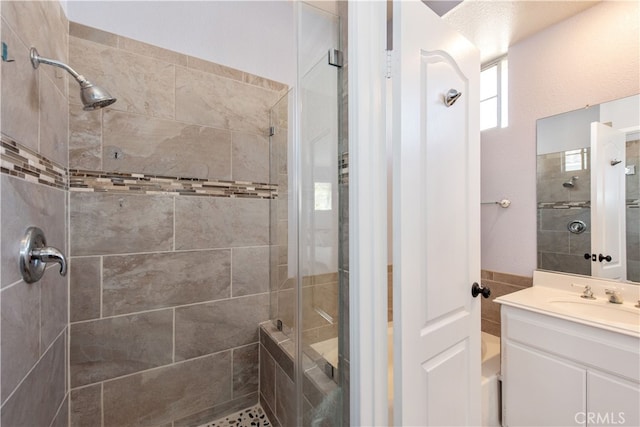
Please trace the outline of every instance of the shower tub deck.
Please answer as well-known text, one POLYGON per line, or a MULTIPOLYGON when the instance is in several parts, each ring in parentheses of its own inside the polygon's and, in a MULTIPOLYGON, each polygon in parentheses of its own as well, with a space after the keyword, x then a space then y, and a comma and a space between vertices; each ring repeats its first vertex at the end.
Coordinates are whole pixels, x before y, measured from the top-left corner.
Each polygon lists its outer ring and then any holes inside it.
MULTIPOLYGON (((500 365, 500 338, 483 332, 481 334, 482 346, 481 351, 482 357, 481 372, 482 426, 487 427, 500 427, 500 385, 499 381, 500 365)), ((329 363, 337 367, 338 359, 338 338, 332 338, 310 345, 318 353, 329 363)), ((390 321, 388 328, 388 361, 389 366, 388 373, 388 389, 389 419, 393 421, 393 325, 390 321)))

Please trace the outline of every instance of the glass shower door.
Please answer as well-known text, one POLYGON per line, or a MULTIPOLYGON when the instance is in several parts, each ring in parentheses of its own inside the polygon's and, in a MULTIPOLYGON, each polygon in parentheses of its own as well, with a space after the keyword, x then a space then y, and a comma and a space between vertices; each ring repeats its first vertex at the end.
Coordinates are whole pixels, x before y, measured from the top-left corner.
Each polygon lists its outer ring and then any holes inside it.
POLYGON ((299 10, 299 70, 298 99, 299 137, 298 142, 299 180, 298 252, 299 256, 298 305, 298 322, 299 362, 297 380, 299 414, 303 425, 342 425, 343 395, 340 378, 339 337, 341 318, 339 268, 339 149, 339 68, 328 63, 328 49, 339 49, 339 17, 302 3, 299 10))

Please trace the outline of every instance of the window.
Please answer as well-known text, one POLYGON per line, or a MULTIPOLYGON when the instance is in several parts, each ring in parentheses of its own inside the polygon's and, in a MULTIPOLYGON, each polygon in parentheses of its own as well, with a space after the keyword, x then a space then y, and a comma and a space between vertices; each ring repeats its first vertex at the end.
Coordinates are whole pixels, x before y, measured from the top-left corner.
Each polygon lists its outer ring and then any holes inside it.
POLYGON ((332 209, 332 184, 329 182, 314 182, 314 200, 315 204, 314 209, 317 211, 324 211, 332 209))
POLYGON ((582 149, 570 150, 564 152, 564 171, 574 171, 585 170, 589 169, 589 156, 588 158, 589 153, 587 148, 580 148, 582 149))
POLYGON ((508 127, 508 63, 506 58, 502 58, 489 64, 482 69, 480 83, 480 129, 484 130, 498 127, 503 128, 508 127))

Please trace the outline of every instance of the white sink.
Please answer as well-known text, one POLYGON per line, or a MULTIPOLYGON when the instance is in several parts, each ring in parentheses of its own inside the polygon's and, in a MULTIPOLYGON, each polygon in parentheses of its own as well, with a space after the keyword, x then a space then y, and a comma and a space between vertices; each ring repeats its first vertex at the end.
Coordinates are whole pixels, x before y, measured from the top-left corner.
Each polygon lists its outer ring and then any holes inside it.
POLYGON ((548 300, 551 305, 569 315, 574 315, 578 317, 585 317, 603 322, 607 322, 627 324, 630 326, 636 326, 640 325, 640 309, 632 308, 604 301, 597 301, 582 299, 576 296, 548 300))

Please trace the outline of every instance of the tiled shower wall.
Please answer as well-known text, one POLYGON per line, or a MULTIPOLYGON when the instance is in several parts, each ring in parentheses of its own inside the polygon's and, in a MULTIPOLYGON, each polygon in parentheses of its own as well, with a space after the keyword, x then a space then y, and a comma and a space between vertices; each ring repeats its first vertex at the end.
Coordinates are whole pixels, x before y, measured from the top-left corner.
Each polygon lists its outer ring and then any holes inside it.
POLYGON ((543 269, 570 273, 591 275, 591 261, 584 258, 584 253, 591 253, 591 240, 590 193, 591 189, 589 148, 586 148, 586 161, 582 170, 570 171, 565 171, 565 152, 551 153, 537 156, 537 204, 538 208, 537 227, 537 243, 538 267, 543 269), (575 234, 568 231, 567 227, 568 223, 575 220, 585 221, 587 227, 586 231, 580 234, 575 234), (573 188, 567 188, 562 185, 574 176, 578 177, 573 188))
POLYGON ((70 348, 71 424, 107 426, 148 425, 194 425, 258 402, 258 323, 269 319, 269 202, 278 190, 269 184, 269 110, 287 90, 282 84, 108 33, 70 23, 69 63, 110 91, 119 101, 108 108, 93 113, 82 112, 75 88, 70 92, 69 165, 71 178, 70 201, 70 348))
MULTIPOLYGON (((591 253, 591 236, 590 195, 591 187, 589 147, 587 153, 585 169, 578 171, 563 171, 564 152, 537 155, 537 184, 538 218, 537 228, 538 266, 543 269, 570 273, 591 275, 591 262, 584 259, 584 253, 591 253), (581 220, 587 224, 587 230, 580 234, 569 233, 566 225, 572 220, 581 220), (578 176, 574 188, 566 188, 561 185, 573 176, 578 176)), ((636 173, 625 176, 626 206, 627 279, 640 283, 640 233, 638 225, 640 221, 640 140, 626 141, 626 166, 634 165, 636 173)))
POLYGON ((1 39, 8 46, 8 57, 15 62, 1 62, 1 129, 2 135, 0 188, 1 226, 0 358, 1 370, 0 398, 2 402, 0 424, 4 426, 66 426, 68 417, 66 369, 67 351, 67 278, 58 274, 57 266, 50 266, 39 283, 28 284, 21 280, 18 265, 20 242, 28 226, 39 226, 45 233, 48 244, 66 252, 67 244, 65 170, 67 159, 67 75, 48 66, 34 71, 29 59, 29 48, 35 45, 41 54, 65 61, 67 57, 68 34, 66 17, 57 2, 17 2, 1 1, 1 39))

